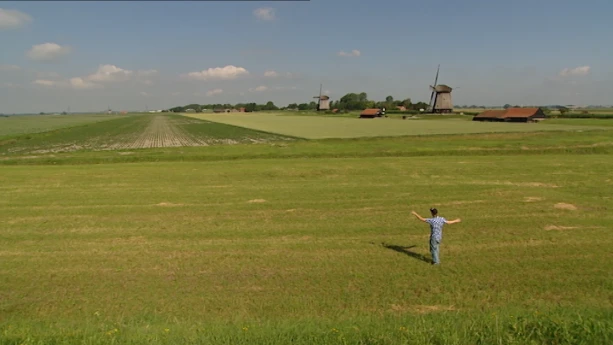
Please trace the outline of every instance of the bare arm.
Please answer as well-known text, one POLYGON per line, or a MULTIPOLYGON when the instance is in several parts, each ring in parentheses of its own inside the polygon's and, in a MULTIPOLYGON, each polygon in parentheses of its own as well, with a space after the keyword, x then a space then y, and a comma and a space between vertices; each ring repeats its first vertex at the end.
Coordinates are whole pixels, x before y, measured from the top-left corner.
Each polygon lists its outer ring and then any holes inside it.
POLYGON ((451 224, 460 223, 461 221, 460 217, 459 219, 458 217, 457 219, 449 221, 444 222, 447 224, 451 224))
POLYGON ((416 211, 412 211, 412 214, 417 217, 420 221, 425 222, 426 220, 415 212, 416 211))

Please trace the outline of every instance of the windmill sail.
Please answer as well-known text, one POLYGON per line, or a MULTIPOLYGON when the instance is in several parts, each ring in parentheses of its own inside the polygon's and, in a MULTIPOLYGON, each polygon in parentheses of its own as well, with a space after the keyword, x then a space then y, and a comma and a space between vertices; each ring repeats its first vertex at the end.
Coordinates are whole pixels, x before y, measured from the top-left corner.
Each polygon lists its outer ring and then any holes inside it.
POLYGON ((434 111, 435 104, 434 103, 435 101, 436 89, 435 89, 437 85, 440 68, 440 64, 439 63, 437 70, 436 77, 435 75, 435 80, 433 86, 431 86, 432 90, 430 102, 430 111, 434 111))

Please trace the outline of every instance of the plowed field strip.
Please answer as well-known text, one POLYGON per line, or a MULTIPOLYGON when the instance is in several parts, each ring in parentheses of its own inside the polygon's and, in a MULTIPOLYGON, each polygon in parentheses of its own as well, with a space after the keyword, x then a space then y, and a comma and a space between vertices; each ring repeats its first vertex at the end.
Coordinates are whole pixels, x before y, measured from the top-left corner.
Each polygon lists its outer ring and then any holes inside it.
POLYGON ((14 155, 68 152, 87 150, 92 151, 123 150, 146 148, 181 147, 237 144, 242 143, 246 144, 295 139, 273 134, 260 132, 238 127, 201 120, 191 119, 178 115, 159 114, 153 115, 133 116, 70 129, 64 129, 42 134, 37 134, 27 138, 17 138, 11 141, 0 142, 0 155, 14 155))
POLYGON ((140 148, 170 147, 193 146, 208 146, 207 142, 191 135, 176 125, 167 116, 161 115, 152 117, 149 124, 141 134, 131 142, 129 141, 119 144, 117 148, 133 149, 140 148))

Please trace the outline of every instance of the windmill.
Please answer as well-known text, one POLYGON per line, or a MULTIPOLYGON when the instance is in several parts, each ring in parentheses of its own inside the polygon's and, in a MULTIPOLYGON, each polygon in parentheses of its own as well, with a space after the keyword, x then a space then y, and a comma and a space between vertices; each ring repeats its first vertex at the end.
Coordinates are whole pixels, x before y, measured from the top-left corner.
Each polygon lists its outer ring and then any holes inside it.
POLYGON ((330 108, 329 103, 329 99, 330 97, 326 95, 322 95, 322 84, 320 84, 320 91, 319 96, 315 96, 312 98, 317 98, 318 100, 317 111, 329 110, 330 108))
POLYGON ((429 112, 434 113, 450 113, 453 111, 453 107, 451 95, 452 88, 446 85, 442 84, 437 84, 440 68, 439 64, 437 71, 434 84, 430 86, 431 91, 432 90, 429 108, 429 112))

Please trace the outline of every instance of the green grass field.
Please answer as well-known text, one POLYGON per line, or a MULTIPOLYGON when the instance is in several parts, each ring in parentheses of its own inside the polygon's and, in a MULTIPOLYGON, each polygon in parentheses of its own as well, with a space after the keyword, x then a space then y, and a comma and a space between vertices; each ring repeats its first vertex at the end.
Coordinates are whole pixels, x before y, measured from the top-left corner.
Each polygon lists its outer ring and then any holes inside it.
POLYGON ((260 132, 248 129, 184 117, 179 115, 132 115, 96 123, 60 129, 43 133, 14 136, 4 140, 0 139, 0 156, 13 155, 59 153, 77 151, 124 150, 164 147, 180 147, 203 146, 227 144, 267 142, 273 140, 294 140, 284 136, 260 132))
POLYGON ((120 116, 114 115, 101 115, 97 114, 89 115, 84 115, 36 115, 18 116, 0 117, 0 137, 23 134, 44 132, 56 129, 77 126, 109 120, 120 116))
POLYGON ((276 115, 276 113, 220 114, 186 114, 186 116, 232 125, 297 137, 313 139, 393 136, 446 134, 483 133, 512 132, 552 131, 566 130, 595 129, 601 126, 576 126, 541 123, 488 123, 467 121, 462 119, 450 119, 435 121, 405 120, 388 118, 366 119, 340 117, 300 116, 276 115))
MULTIPOLYGON (((157 117, 137 116, 37 134, 11 143, 0 143, 2 171, 0 182, 0 344, 466 344, 605 344, 613 342, 613 273, 611 266, 613 186, 613 136, 609 130, 407 136, 386 138, 302 140, 179 116, 157 117), (447 218, 461 217, 463 223, 445 226, 440 267, 429 265, 428 227, 410 215, 412 209, 425 216, 433 205, 447 218), (217 145, 94 149, 151 134, 154 127, 157 138, 184 136, 219 140, 217 145), (82 148, 60 152, 35 152, 45 140, 52 145, 69 142, 82 148), (7 145, 27 149, 8 153, 7 145)), ((412 121, 452 126, 461 120, 412 121)), ((561 119, 558 126, 576 128, 561 119)))

